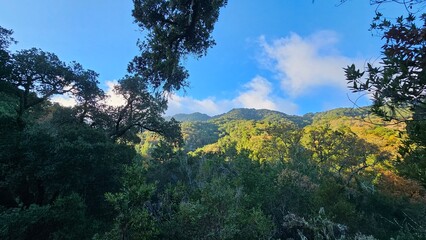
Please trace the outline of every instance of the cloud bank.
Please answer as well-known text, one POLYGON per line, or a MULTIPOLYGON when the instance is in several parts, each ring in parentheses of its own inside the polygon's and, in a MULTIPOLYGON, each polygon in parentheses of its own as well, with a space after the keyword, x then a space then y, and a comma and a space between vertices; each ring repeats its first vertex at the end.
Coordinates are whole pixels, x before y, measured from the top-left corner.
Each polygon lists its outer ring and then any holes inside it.
POLYGON ((337 33, 330 31, 321 31, 306 37, 302 37, 296 33, 292 33, 286 37, 277 39, 269 42, 263 37, 260 38, 260 44, 263 50, 263 56, 260 61, 275 72, 280 82, 280 86, 284 93, 293 98, 299 97, 308 94, 317 87, 326 86, 331 86, 346 90, 346 84, 343 67, 358 61, 347 57, 340 54, 336 49, 336 45, 339 40, 337 33))

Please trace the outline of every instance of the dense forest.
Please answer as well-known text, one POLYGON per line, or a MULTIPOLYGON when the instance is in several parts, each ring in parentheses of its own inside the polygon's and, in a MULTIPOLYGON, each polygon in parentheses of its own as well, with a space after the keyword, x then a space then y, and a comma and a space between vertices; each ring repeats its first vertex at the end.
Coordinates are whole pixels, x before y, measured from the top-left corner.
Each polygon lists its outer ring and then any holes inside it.
MULTIPOLYGON (((350 89, 356 92, 370 92, 373 101, 370 107, 344 108, 299 116, 263 109, 234 109, 221 115, 211 116, 199 113, 164 116, 167 105, 167 94, 185 87, 188 73, 180 61, 189 55, 201 58, 214 43, 211 36, 221 8, 228 4, 225 0, 157 1, 134 0, 133 16, 140 28, 148 33, 144 40, 139 40, 140 54, 129 63, 128 72, 115 87, 114 92, 125 100, 121 106, 109 106, 105 100, 109 97, 99 86, 98 74, 76 62, 65 63, 55 54, 35 48, 13 52, 9 48, 15 41, 12 30, 0 26, 0 239, 287 239, 426 239, 426 146, 425 91, 426 15, 414 11, 392 23, 378 12, 371 28, 382 33, 385 41, 381 67, 369 65, 363 70, 358 70, 355 65, 347 66, 345 70, 350 89), (76 100, 76 106, 64 107, 50 100, 57 95, 67 95, 76 100)), ((406 1, 406 7, 411 10, 424 1, 406 1)))

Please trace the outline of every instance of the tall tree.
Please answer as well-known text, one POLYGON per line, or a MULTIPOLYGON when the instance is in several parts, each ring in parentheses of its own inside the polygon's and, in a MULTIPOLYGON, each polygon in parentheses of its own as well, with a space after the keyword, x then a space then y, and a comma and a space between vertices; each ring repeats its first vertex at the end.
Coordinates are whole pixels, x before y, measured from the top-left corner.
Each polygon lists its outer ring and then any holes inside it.
POLYGON ((405 1, 393 0, 376 0, 372 3, 379 4, 387 2, 393 2, 404 4, 408 12, 406 17, 401 16, 391 21, 378 12, 371 25, 371 29, 378 32, 385 41, 382 50, 381 67, 368 63, 364 71, 356 69, 355 65, 348 66, 345 70, 350 87, 355 92, 368 92, 372 97, 373 102, 372 111, 388 120, 399 120, 406 123, 409 139, 401 149, 401 153, 405 160, 401 166, 401 172, 421 182, 426 187, 426 164, 423 159, 426 154, 426 76, 425 68, 426 64, 426 14, 421 11, 425 6, 426 0, 409 0, 405 1), (401 109, 409 110, 409 114, 402 113, 401 109))
POLYGON ((140 56, 136 56, 129 65, 129 71, 138 74, 148 82, 152 87, 169 92, 179 89, 187 84, 185 81, 188 76, 188 71, 182 66, 181 59, 189 55, 193 55, 196 57, 200 57, 206 54, 208 48, 215 44, 211 36, 215 23, 218 18, 220 8, 227 4, 227 0, 213 0, 209 1, 199 0, 134 0, 134 7, 133 14, 135 21, 141 29, 146 31, 146 39, 138 42, 141 52, 140 56))

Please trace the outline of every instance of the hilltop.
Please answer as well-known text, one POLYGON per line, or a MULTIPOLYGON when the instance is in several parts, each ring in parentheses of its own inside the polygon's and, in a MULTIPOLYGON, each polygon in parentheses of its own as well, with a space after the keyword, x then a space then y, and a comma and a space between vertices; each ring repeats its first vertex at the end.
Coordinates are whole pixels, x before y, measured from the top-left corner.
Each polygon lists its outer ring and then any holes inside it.
POLYGON ((185 122, 192 122, 197 121, 201 122, 208 121, 212 121, 218 123, 218 124, 236 120, 255 120, 253 121, 267 120, 271 121, 273 120, 286 119, 293 122, 297 125, 301 127, 311 124, 315 114, 311 113, 306 114, 302 116, 290 115, 277 111, 265 109, 241 108, 237 108, 229 111, 229 112, 213 116, 211 116, 197 112, 188 114, 177 114, 167 118, 169 119, 173 117, 176 121, 185 122))

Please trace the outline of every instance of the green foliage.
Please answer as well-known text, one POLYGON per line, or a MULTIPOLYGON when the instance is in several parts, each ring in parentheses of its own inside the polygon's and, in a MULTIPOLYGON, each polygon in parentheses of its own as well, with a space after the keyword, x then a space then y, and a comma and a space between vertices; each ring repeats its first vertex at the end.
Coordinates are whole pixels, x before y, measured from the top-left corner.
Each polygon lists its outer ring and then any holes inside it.
POLYGON ((207 121, 211 119, 211 117, 205 114, 204 114, 197 112, 196 113, 188 114, 177 114, 173 116, 174 119, 180 122, 190 122, 201 121, 199 122, 207 121))
POLYGON ((128 163, 132 157, 133 153, 128 147, 115 144, 108 139, 103 132, 75 122, 63 123, 63 116, 67 111, 60 108, 51 113, 51 119, 39 124, 29 125, 21 132, 17 131, 8 138, 2 146, 5 146, 1 161, 3 186, 7 186, 12 198, 19 198, 26 207, 32 204, 44 205, 53 202, 59 194, 65 194, 73 191, 87 196, 86 201, 91 211, 101 207, 103 192, 107 189, 112 189, 116 187, 115 179, 120 173, 120 164, 128 163))
POLYGON ((102 239, 152 239, 158 234, 155 221, 148 211, 147 206, 148 201, 155 190, 155 185, 145 183, 144 174, 144 170, 139 164, 134 164, 126 168, 126 172, 122 181, 122 188, 120 192, 116 193, 107 193, 106 196, 107 201, 112 205, 117 213, 113 229, 107 233, 105 235, 102 239))
POLYGON ((426 88, 425 58, 426 46, 426 15, 423 11, 424 0, 400 1, 394 0, 390 1, 373 1, 372 4, 380 4, 386 2, 394 2, 406 5, 407 15, 390 20, 378 11, 371 25, 371 30, 376 31, 385 41, 382 47, 381 67, 368 63, 364 71, 356 69, 355 65, 348 66, 345 70, 350 87, 355 92, 369 92, 373 98, 372 112, 386 120, 397 120, 405 123, 407 136, 403 146, 399 148, 400 160, 397 166, 401 173, 410 178, 419 181, 425 186, 425 168, 424 159, 426 144, 425 126, 426 98, 425 92, 426 88))
POLYGON ((231 187, 224 178, 215 178, 210 182, 206 183, 195 192, 197 198, 188 202, 180 202, 176 218, 176 222, 177 226, 172 227, 178 231, 169 237, 175 236, 179 239, 184 239, 190 237, 194 239, 262 239, 266 238, 271 234, 272 226, 271 222, 261 211, 254 209, 245 209, 238 203, 242 200, 237 189, 231 187))
POLYGON ((378 147, 363 140, 358 138, 350 129, 332 130, 329 125, 314 128, 313 130, 308 128, 305 142, 307 150, 308 149, 313 153, 312 157, 314 161, 317 161, 319 165, 323 167, 325 171, 337 176, 341 180, 345 179, 346 184, 349 184, 352 180, 356 179, 359 174, 363 174, 364 169, 370 168, 379 163, 384 161, 389 155, 385 152, 381 152, 378 147))
POLYGON ((398 169, 406 176, 412 179, 419 181, 422 185, 426 187, 426 161, 424 161, 426 154, 426 121, 424 118, 425 113, 425 109, 418 109, 413 116, 413 120, 412 120, 406 122, 407 126, 408 139, 405 140, 403 146, 399 150, 403 160, 398 163, 398 169))
POLYGON ((81 197, 75 193, 71 195, 57 198, 53 204, 45 206, 32 205, 27 208, 13 208, 0 211, 0 221, 2 225, 0 229, 0 237, 3 239, 84 239, 90 239, 94 232, 93 225, 90 225, 86 216, 86 207, 81 197))
POLYGON ((424 147, 418 147, 410 148, 410 143, 406 143, 407 145, 403 148, 401 150, 404 157, 402 161, 396 164, 401 173, 410 178, 420 182, 426 188, 426 161, 424 161, 426 155, 426 151, 424 147))
POLYGON ((255 109, 233 109, 227 113, 215 116, 212 119, 212 121, 218 124, 224 124, 227 122, 237 120, 251 120, 260 121, 258 120, 272 121, 286 119, 293 122, 300 127, 306 126, 312 122, 311 115, 307 114, 304 116, 289 115, 276 111, 264 109, 257 110, 255 109))
POLYGON ((184 141, 184 147, 186 151, 193 151, 199 148, 209 144, 214 143, 219 139, 219 131, 218 126, 210 122, 200 122, 185 122, 181 123, 182 132, 182 136, 184 141))
POLYGON ((425 98, 424 91, 426 85, 424 67, 426 65, 424 56, 425 48, 425 41, 424 36, 426 29, 424 23, 426 19, 425 15, 420 16, 420 25, 417 26, 416 16, 410 14, 404 19, 401 15, 393 24, 379 13, 378 12, 372 24, 372 29, 382 32, 383 37, 386 41, 383 47, 383 55, 382 60, 384 67, 375 67, 368 63, 365 72, 361 72, 353 65, 345 69, 346 75, 353 91, 368 91, 372 92, 373 98, 373 106, 372 110, 379 115, 390 119, 399 117, 398 108, 408 108, 413 111, 416 107, 424 108, 425 98), (361 79, 365 73, 368 77, 361 79), (389 111, 383 110, 383 107, 387 107, 389 111))
POLYGON ((109 106, 101 109, 103 117, 95 119, 93 123, 109 130, 109 135, 112 139, 116 140, 120 138, 124 140, 137 141, 136 134, 141 131, 146 130, 157 132, 167 137, 176 141, 179 141, 180 133, 179 131, 170 131, 170 129, 178 129, 178 123, 172 119, 171 121, 165 121, 161 115, 167 107, 166 102, 160 94, 150 94, 147 83, 141 78, 137 76, 127 76, 120 80, 118 85, 114 89, 115 93, 123 97, 125 101, 123 105, 115 107, 109 106))
POLYGON ((193 0, 187 0, 183 1, 177 0, 168 1, 160 0, 152 0, 148 1, 134 0, 134 8, 132 12, 136 22, 142 30, 148 31, 147 32, 145 41, 138 42, 141 52, 140 56, 136 56, 129 66, 129 72, 135 73, 140 76, 153 87, 157 89, 161 87, 163 91, 170 92, 177 90, 186 85, 185 81, 188 76, 188 73, 180 61, 188 55, 194 55, 200 57, 206 54, 208 48, 215 44, 211 36, 215 23, 218 18, 220 8, 227 4, 227 0, 215 0, 211 1, 193 0))
MULTIPOLYGON (((7 66, 10 70, 0 77, 0 175, 1 239, 89 239, 97 232, 102 232, 109 228, 113 218, 113 210, 104 197, 105 192, 115 192, 119 190, 119 180, 123 173, 123 167, 133 159, 135 153, 131 146, 122 144, 137 126, 155 127, 155 131, 162 132, 166 139, 172 139, 176 145, 180 144, 180 134, 178 123, 174 121, 164 121, 159 114, 163 109, 139 104, 150 97, 143 87, 137 89, 133 80, 123 81, 118 90, 129 101, 127 106, 118 110, 106 107, 99 102, 104 100, 105 95, 98 87, 97 75, 94 71, 86 70, 78 63, 64 64, 55 54, 32 48, 8 55, 7 66), (78 102, 74 108, 64 108, 48 101, 52 95, 69 93, 78 102), (121 134, 111 134, 113 128, 111 122, 117 123, 114 129, 121 134), (134 91, 124 91, 130 88, 134 91)), ((12 40, 7 34, 2 36, 2 52, 12 40)), ((2 73, 5 68, 2 64, 2 73)))
POLYGON ((6 48, 15 41, 11 38, 12 30, 0 29, 0 239, 275 239, 375 239, 420 239, 425 237, 426 210, 425 169, 423 162, 425 154, 424 115, 424 27, 417 27, 415 17, 398 18, 394 24, 379 16, 372 27, 382 31, 387 42, 384 46, 383 68, 367 65, 368 77, 362 80, 364 73, 352 66, 346 69, 347 76, 355 91, 372 91, 375 98, 373 111, 393 119, 401 107, 412 112, 412 119, 406 122, 407 134, 400 132, 404 126, 383 126, 378 118, 366 124, 367 109, 337 109, 323 113, 292 116, 271 110, 237 109, 212 118, 201 114, 178 116, 186 120, 201 120, 180 123, 173 118, 166 120, 161 116, 167 108, 166 95, 185 86, 188 74, 181 60, 190 55, 203 56, 214 43, 211 35, 220 10, 228 1, 174 0, 134 0, 133 16, 141 28, 147 32, 145 40, 138 43, 142 53, 129 64, 129 74, 120 80, 114 91, 124 99, 124 105, 112 107, 105 104, 105 94, 98 86, 98 74, 75 63, 65 64, 56 55, 35 48, 11 54, 6 48), (72 108, 64 108, 48 101, 55 94, 70 94, 78 104, 72 108), (406 138, 400 152, 403 159, 397 169, 392 165, 400 135, 406 138))
MULTIPOLYGON (((245 197, 240 201, 242 205, 260 210, 273 221, 274 229, 273 238, 300 237, 297 230, 312 234, 314 223, 310 224, 309 232, 305 226, 294 230, 283 227, 285 216, 290 212, 296 214, 297 218, 315 219, 318 209, 323 207, 327 213, 327 221, 338 223, 347 227, 346 239, 374 239, 365 235, 357 234, 358 231, 385 239, 399 234, 403 227, 383 219, 395 219, 401 223, 411 218, 418 222, 424 221, 420 216, 409 209, 417 209, 418 213, 425 211, 413 202, 422 201, 410 193, 423 195, 422 190, 415 190, 417 185, 413 182, 404 182, 404 187, 390 186, 390 182, 381 176, 390 156, 395 154, 396 148, 386 148, 388 144, 395 145, 392 139, 398 136, 398 127, 375 125, 363 120, 369 116, 364 115, 364 110, 340 114, 318 114, 313 125, 304 128, 304 132, 294 124, 284 119, 255 121, 239 120, 224 122, 210 121, 218 126, 220 133, 216 143, 206 145, 189 154, 192 158, 183 161, 184 156, 175 156, 178 160, 172 160, 179 169, 184 169, 185 174, 178 174, 169 168, 173 166, 167 163, 167 167, 174 177, 169 179, 172 185, 181 178, 180 199, 189 199, 195 186, 203 186, 219 178, 228 180, 222 183, 223 188, 228 185, 238 189, 245 197), (399 201, 393 191, 397 191, 407 197, 401 197, 399 201), (386 191, 381 187, 387 184, 386 191), (386 151, 394 151, 391 155, 386 151)), ((192 210, 198 213, 204 207, 198 202, 191 202, 188 214, 195 214, 192 210)), ((179 209, 179 200, 175 200, 172 209, 179 209)), ((196 201, 201 198, 197 194, 196 201)))
POLYGON ((0 26, 0 79, 10 74, 11 69, 9 64, 10 58, 10 53, 7 48, 13 43, 16 43, 12 36, 13 32, 12 30, 6 29, 0 26))
POLYGON ((368 116, 369 110, 368 112, 368 108, 338 108, 329 111, 317 113, 313 116, 313 122, 315 123, 322 122, 326 122, 334 119, 338 119, 344 117, 354 118, 357 117, 364 117, 368 116))

